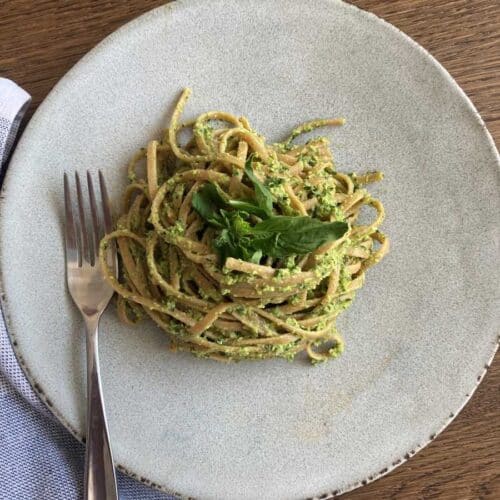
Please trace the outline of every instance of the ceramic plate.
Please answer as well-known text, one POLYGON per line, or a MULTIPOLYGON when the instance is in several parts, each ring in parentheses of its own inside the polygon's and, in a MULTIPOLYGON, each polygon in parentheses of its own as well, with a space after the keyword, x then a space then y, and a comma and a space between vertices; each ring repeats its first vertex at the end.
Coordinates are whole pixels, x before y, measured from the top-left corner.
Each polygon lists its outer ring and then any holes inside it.
POLYGON ((64 77, 32 118, 17 149, 5 181, 0 226, 0 243, 5 312, 15 348, 32 383, 60 420, 78 437, 84 428, 84 357, 81 321, 65 290, 62 236, 62 173, 76 169, 103 169, 116 200, 125 182, 124 165, 132 152, 163 128, 182 87, 191 86, 195 92, 186 112, 188 117, 213 108, 248 116, 253 125, 271 140, 279 140, 295 123, 321 116, 346 116, 347 125, 330 133, 339 169, 360 171, 381 168, 387 179, 373 190, 384 201, 387 213, 384 229, 393 242, 389 257, 368 273, 366 285, 339 323, 347 348, 342 358, 314 368, 305 362, 267 361, 227 365, 167 351, 168 339, 150 323, 133 329, 119 324, 112 306, 102 320, 101 353, 105 395, 116 461, 128 472, 167 491, 204 498, 298 498, 344 491, 382 475, 422 447, 446 426, 471 395, 496 349, 500 309, 498 251, 500 201, 498 154, 478 114, 460 88, 433 58, 399 31, 374 16, 335 0, 229 0, 198 2, 176 1, 146 14, 107 38, 64 77))

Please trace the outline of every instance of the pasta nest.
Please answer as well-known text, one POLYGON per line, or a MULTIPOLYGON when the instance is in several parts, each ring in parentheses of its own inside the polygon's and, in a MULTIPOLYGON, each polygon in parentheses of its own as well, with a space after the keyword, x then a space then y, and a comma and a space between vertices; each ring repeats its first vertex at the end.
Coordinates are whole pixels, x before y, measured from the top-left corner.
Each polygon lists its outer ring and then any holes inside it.
MULTIPOLYGON (((343 351, 344 343, 336 327, 336 316, 350 305, 357 290, 363 285, 366 271, 388 252, 388 240, 379 229, 384 217, 383 204, 369 194, 364 186, 382 179, 381 172, 343 173, 336 170, 326 137, 316 137, 297 145, 296 138, 319 127, 343 125, 344 119, 314 120, 297 127, 283 143, 270 144, 252 128, 246 118, 219 111, 204 113, 194 120, 181 123, 180 117, 191 91, 186 88, 177 104, 168 128, 159 140, 152 140, 134 155, 128 167, 128 185, 124 194, 124 207, 115 229, 101 241, 100 258, 105 277, 118 294, 117 308, 120 319, 127 324, 135 324, 148 317, 170 336, 171 348, 222 361, 282 357, 290 360, 303 350, 314 363, 336 357, 343 351), (343 223, 346 229, 341 237, 325 242, 307 253, 272 254, 256 251, 249 260, 220 253, 222 229, 202 216, 192 202, 209 185, 226 204, 254 203, 258 195, 247 170, 250 165, 256 184, 271 194, 273 217, 308 217, 324 223, 343 223), (120 273, 116 277, 107 259, 109 245, 117 245, 120 273), (358 220, 363 207, 372 207, 376 215, 370 224, 361 224, 358 220), (192 137, 181 146, 179 137, 183 131, 190 131, 192 137)), ((242 211, 250 230, 261 221, 260 216, 242 211)), ((297 224, 291 247, 301 238, 301 226, 297 224)), ((249 232, 245 240, 251 248, 258 237, 249 232)), ((225 214, 234 215, 230 208, 225 214)))

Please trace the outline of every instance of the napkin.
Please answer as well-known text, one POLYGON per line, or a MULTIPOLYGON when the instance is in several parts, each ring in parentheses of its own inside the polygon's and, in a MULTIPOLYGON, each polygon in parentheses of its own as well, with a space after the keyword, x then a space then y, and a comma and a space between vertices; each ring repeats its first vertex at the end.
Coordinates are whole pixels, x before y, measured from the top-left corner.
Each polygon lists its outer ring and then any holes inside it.
MULTIPOLYGON (((29 384, 17 361, 9 340, 3 316, 0 312, 0 500, 69 500, 82 498, 83 494, 84 447, 60 424, 40 400, 29 384)), ((22 118, 29 105, 31 98, 26 92, 13 82, 4 78, 0 78, 0 183, 2 182, 7 166, 7 162, 22 118)), ((172 497, 152 489, 123 474, 118 472, 118 485, 120 498, 134 500, 168 500, 172 497)))

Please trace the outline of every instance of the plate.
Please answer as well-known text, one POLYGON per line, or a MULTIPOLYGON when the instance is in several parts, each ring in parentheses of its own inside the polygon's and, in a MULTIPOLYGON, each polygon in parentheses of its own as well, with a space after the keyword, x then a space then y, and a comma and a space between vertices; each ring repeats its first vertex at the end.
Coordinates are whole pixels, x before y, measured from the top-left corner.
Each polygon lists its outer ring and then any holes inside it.
POLYGON ((388 216, 383 229, 392 239, 392 253, 368 274, 366 285, 339 322, 346 341, 346 351, 340 359, 320 366, 278 360, 227 365, 167 351, 168 339, 149 323, 134 329, 119 324, 113 307, 103 317, 100 340, 104 390, 115 457, 123 470, 166 491, 204 498, 298 498, 344 491, 382 475, 424 446, 449 423, 474 391, 496 349, 500 309, 498 251, 500 200, 498 155, 487 130, 469 100, 442 67, 408 37, 376 17, 339 1, 227 0, 175 2, 150 12, 111 35, 72 69, 54 89, 28 125, 9 168, 4 187, 0 226, 0 244, 4 305, 15 350, 35 388, 66 427, 80 438, 84 427, 84 349, 80 319, 65 290, 62 236, 62 171, 103 168, 116 201, 125 182, 124 165, 132 152, 163 128, 182 87, 191 86, 195 91, 185 114, 189 117, 214 108, 248 116, 255 127, 271 140, 279 140, 296 123, 320 116, 346 116, 347 125, 330 133, 339 169, 360 171, 381 168, 387 177, 374 191, 384 202, 388 216))

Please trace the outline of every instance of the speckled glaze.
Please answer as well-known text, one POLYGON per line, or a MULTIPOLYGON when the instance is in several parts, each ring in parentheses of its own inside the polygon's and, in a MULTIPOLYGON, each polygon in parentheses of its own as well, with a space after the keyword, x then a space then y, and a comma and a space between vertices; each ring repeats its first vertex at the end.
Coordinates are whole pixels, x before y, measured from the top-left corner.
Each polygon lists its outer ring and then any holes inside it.
POLYGON ((298 121, 326 116, 346 116, 347 125, 330 133, 339 170, 383 169, 387 179, 372 191, 384 201, 388 215, 384 227, 392 241, 392 251, 384 262, 369 272, 365 286, 338 324, 346 339, 346 352, 340 359, 314 368, 304 362, 268 361, 227 365, 168 352, 166 337, 149 323, 133 329, 119 324, 112 307, 103 318, 100 344, 105 397, 115 457, 123 470, 164 490, 207 499, 260 499, 329 497, 375 479, 408 458, 444 428, 470 397, 495 353, 500 318, 499 269, 500 173, 496 148, 472 104, 441 66, 405 35, 374 16, 336 0, 219 0, 200 2, 182 0, 147 13, 110 36, 67 74, 34 115, 17 149, 5 181, 0 221, 0 254, 3 303, 16 352, 34 386, 61 421, 79 438, 84 428, 84 343, 80 320, 65 290, 61 228, 63 171, 104 168, 113 196, 118 199, 125 180, 124 165, 131 153, 162 129, 182 86, 195 89, 186 116, 217 108, 248 116, 257 130, 277 141, 298 121))

